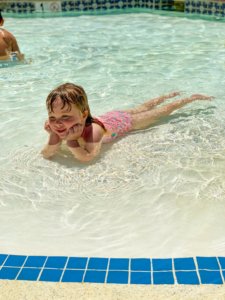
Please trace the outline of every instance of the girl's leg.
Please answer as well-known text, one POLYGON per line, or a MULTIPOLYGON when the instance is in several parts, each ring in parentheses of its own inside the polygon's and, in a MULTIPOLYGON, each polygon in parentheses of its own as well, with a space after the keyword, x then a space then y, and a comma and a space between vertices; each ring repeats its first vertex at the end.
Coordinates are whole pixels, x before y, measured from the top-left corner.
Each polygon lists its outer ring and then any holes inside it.
POLYGON ((174 111, 180 108, 181 108, 187 104, 197 100, 210 100, 214 97, 204 96, 206 95, 195 94, 188 98, 185 98, 166 105, 152 110, 142 112, 134 114, 131 114, 132 118, 132 124, 133 124, 132 128, 133 130, 142 129, 147 127, 151 125, 157 121, 162 117, 168 116, 169 115, 174 111))
POLYGON ((125 110, 131 114, 134 114, 147 111, 150 110, 156 106, 162 103, 166 100, 170 98, 176 97, 176 96, 180 95, 180 92, 172 92, 172 93, 165 95, 163 95, 159 97, 152 99, 144 103, 137 107, 131 109, 125 110))

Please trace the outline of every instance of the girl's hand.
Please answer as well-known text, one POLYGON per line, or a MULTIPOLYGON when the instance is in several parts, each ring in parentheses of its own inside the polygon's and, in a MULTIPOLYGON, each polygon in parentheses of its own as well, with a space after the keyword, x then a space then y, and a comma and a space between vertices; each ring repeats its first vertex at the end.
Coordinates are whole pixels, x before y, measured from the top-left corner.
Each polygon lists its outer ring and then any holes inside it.
POLYGON ((73 139, 75 135, 77 139, 78 138, 82 135, 83 129, 83 125, 81 124, 76 124, 70 128, 68 132, 67 137, 71 136, 69 135, 73 136, 73 139))
POLYGON ((61 138, 55 133, 52 132, 49 137, 48 145, 56 145, 62 142, 61 138))
POLYGON ((50 127, 49 122, 50 121, 46 120, 44 125, 44 129, 50 134, 53 133, 50 127))
POLYGON ((59 143, 61 143, 62 140, 61 139, 58 135, 51 130, 48 119, 46 122, 45 120, 44 128, 49 134, 49 138, 48 145, 55 145, 59 143))

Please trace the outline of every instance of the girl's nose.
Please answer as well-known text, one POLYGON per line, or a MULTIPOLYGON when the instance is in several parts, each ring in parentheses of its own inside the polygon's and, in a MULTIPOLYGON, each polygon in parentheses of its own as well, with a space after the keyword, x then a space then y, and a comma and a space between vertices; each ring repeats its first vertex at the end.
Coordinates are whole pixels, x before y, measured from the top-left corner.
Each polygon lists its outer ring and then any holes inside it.
POLYGON ((63 124, 61 120, 56 120, 55 123, 56 126, 62 126, 63 124))
POLYGON ((55 121, 57 125, 58 124, 62 124, 62 121, 59 119, 55 121))

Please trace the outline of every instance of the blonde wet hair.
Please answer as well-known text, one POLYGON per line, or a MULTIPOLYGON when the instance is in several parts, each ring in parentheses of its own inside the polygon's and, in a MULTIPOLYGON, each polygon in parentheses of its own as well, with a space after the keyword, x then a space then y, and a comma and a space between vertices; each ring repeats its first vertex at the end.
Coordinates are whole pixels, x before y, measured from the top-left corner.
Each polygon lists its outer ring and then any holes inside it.
POLYGON ((86 93, 82 87, 78 85, 76 85, 72 83, 65 83, 61 85, 60 85, 50 92, 50 93, 47 97, 46 102, 47 110, 50 112, 54 111, 53 110, 53 105, 58 96, 61 99, 62 103, 62 110, 66 105, 71 109, 73 104, 75 104, 78 109, 83 113, 86 111, 88 112, 88 116, 86 120, 86 123, 91 123, 93 120, 90 110, 86 93))

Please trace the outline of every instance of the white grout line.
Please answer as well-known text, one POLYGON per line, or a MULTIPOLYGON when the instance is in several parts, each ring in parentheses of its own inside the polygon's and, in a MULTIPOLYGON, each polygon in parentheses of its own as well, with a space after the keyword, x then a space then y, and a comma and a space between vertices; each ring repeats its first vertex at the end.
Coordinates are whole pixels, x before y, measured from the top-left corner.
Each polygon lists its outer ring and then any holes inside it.
POLYGON ((128 263, 128 284, 132 283, 131 282, 131 258, 129 258, 128 263))
POLYGON ((84 280, 87 270, 88 265, 90 258, 91 257, 88 257, 85 268, 82 280, 82 282, 83 284, 84 280))
POLYGON ((197 262, 197 258, 195 257, 193 257, 194 262, 196 269, 197 276, 199 280, 199 284, 202 284, 201 279, 199 272, 198 263, 197 262))
POLYGON ((62 273, 60 277, 59 281, 60 283, 62 279, 66 269, 69 261, 69 257, 67 257, 67 259, 63 269, 62 273))
POLYGON ((153 281, 154 280, 153 275, 153 262, 151 258, 150 260, 150 267, 151 265, 150 270, 151 282, 152 286, 154 284, 153 281))
POLYGON ((6 255, 6 257, 2 264, 1 268, 0 269, 1 271, 2 267, 4 267, 4 265, 9 256, 10 255, 6 255))
POLYGON ((219 257, 216 257, 219 267, 220 274, 222 279, 222 282, 225 283, 222 270, 222 267, 218 258, 219 257))
POLYGON ((45 267, 48 257, 49 256, 47 256, 45 261, 41 269, 38 277, 36 281, 40 281, 39 280, 45 267))
MULTIPOLYGON (((16 281, 23 268, 28 258, 28 255, 25 259, 23 264, 22 265, 21 267, 20 265, 20 270, 17 275, 15 279, 16 281)), ((16 266, 15 265, 15 267, 16 267, 16 266)))
POLYGON ((178 284, 177 280, 176 275, 175 269, 174 258, 172 258, 172 272, 174 279, 174 284, 178 284))
POLYGON ((108 283, 106 281, 108 277, 108 275, 110 260, 112 258, 108 258, 107 268, 106 271, 104 283, 108 283))

